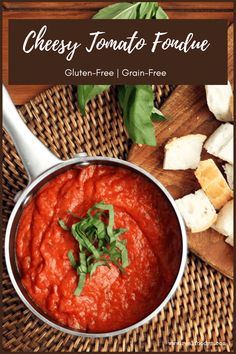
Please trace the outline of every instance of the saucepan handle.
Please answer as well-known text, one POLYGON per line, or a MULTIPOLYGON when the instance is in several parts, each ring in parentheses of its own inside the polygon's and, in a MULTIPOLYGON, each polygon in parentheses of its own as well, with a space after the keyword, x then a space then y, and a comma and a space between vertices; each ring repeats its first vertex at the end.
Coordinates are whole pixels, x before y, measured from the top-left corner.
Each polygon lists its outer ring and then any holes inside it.
POLYGON ((18 153, 21 158, 29 178, 29 182, 35 179, 44 172, 50 168, 62 162, 63 161, 58 158, 39 141, 31 132, 27 127, 21 118, 16 109, 4 85, 3 86, 2 94, 3 112, 3 125, 11 137, 18 153))

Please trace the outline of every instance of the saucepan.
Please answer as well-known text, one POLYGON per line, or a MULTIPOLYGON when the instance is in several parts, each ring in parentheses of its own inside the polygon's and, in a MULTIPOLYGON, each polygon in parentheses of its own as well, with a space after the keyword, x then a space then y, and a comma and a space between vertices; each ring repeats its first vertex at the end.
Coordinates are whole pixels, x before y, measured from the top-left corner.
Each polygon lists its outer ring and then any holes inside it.
POLYGON ((18 113, 5 87, 3 87, 3 124, 5 128, 10 135, 27 172, 29 181, 25 190, 18 193, 15 198, 16 204, 10 216, 6 230, 5 245, 5 256, 7 268, 11 281, 19 297, 32 313, 47 324, 59 330, 72 335, 88 337, 105 337, 119 335, 136 328, 142 325, 150 320, 161 311, 174 294, 178 286, 183 275, 187 257, 187 238, 184 223, 172 197, 162 184, 149 173, 135 165, 126 161, 120 159, 107 157, 89 157, 84 153, 79 153, 71 159, 66 161, 60 160, 39 141, 31 132, 24 123, 18 113), (150 313, 146 317, 131 325, 125 328, 104 333, 88 333, 61 325, 41 310, 34 302, 27 292, 21 282, 20 272, 18 268, 16 254, 16 237, 19 221, 23 211, 29 200, 47 183, 52 179, 69 169, 86 166, 93 165, 104 165, 115 166, 129 169, 147 178, 161 192, 168 202, 173 211, 173 214, 177 221, 178 229, 178 236, 180 240, 181 247, 178 257, 178 266, 176 270, 176 276, 170 289, 160 304, 150 313))

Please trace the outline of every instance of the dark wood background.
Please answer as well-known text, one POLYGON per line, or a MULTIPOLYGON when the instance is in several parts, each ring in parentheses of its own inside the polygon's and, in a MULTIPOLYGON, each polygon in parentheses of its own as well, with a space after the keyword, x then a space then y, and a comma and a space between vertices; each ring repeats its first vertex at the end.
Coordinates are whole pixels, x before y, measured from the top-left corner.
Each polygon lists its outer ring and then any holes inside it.
MULTIPOLYGON (((35 86, 29 85, 25 86, 21 85, 13 86, 14 85, 8 86, 8 20, 11 19, 66 19, 87 19, 92 17, 99 9, 115 2, 43 2, 39 1, 31 2, 20 2, 3 2, 3 82, 7 85, 15 103, 16 104, 23 104, 48 87, 45 85, 35 86)), ((229 23, 233 22, 233 1, 225 2, 212 2, 192 2, 194 1, 182 2, 177 1, 171 2, 166 2, 160 2, 160 4, 168 14, 170 19, 226 19, 229 23)))

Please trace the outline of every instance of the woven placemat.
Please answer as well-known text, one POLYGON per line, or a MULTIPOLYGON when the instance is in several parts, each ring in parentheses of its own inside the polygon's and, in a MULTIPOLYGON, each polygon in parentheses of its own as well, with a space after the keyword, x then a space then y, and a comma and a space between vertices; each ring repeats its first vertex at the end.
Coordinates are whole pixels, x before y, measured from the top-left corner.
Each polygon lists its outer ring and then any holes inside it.
MULTIPOLYGON (((53 329, 36 318, 20 301, 11 284, 4 263, 3 270, 3 346, 5 351, 18 352, 30 351, 41 352, 86 352, 153 352, 166 351, 170 352, 193 351, 232 351, 233 293, 233 285, 231 281, 190 254, 184 276, 180 286, 172 300, 168 304, 150 323, 124 335, 106 339, 93 339, 71 336, 53 329)), ((33 133, 55 153, 61 158, 66 159, 81 151, 85 151, 90 155, 99 155, 112 156, 125 159, 130 145, 117 102, 115 88, 103 94, 89 104, 86 117, 82 118, 79 113, 76 98, 76 89, 70 86, 56 86, 37 97, 29 103, 19 108, 20 114, 33 133)), ((27 180, 22 163, 16 152, 8 135, 4 132, 3 141, 3 176, 4 190, 3 198, 4 224, 6 223, 14 204, 13 198, 15 194, 26 186, 27 180)), ((165 85, 154 88, 158 105, 171 93, 173 87, 165 85)))

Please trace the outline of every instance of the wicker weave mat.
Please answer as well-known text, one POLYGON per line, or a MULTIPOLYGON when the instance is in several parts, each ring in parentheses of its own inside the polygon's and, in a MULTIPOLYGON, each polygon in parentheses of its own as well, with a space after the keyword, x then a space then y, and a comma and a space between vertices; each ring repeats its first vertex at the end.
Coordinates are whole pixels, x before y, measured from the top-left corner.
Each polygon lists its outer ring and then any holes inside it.
MULTIPOLYGON (((18 352, 30 351, 41 352, 80 352, 84 351, 93 352, 118 352, 199 351, 232 351, 233 285, 231 281, 190 254, 182 282, 174 297, 160 314, 149 323, 125 335, 106 339, 91 339, 71 336, 53 329, 36 318, 20 301, 11 284, 4 265, 3 270, 3 347, 5 351, 18 352)), ((102 155, 126 158, 129 146, 127 137, 116 101, 116 94, 113 90, 104 94, 90 104, 86 118, 82 119, 77 109, 76 98, 76 91, 70 86, 57 86, 47 91, 19 109, 23 119, 34 133, 51 149, 59 156, 66 159, 82 150, 91 155, 102 155)), ((27 181, 23 166, 16 152, 8 135, 4 133, 3 142, 4 159, 3 164, 4 192, 4 225, 7 220, 14 204, 13 199, 14 195, 26 185, 27 181)), ((159 85, 156 89, 156 98, 159 105, 169 95, 173 87, 159 85)))

